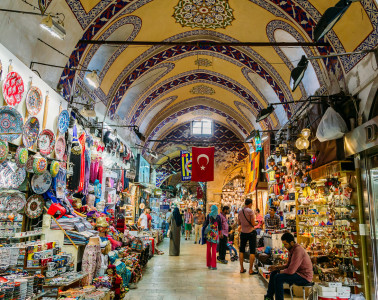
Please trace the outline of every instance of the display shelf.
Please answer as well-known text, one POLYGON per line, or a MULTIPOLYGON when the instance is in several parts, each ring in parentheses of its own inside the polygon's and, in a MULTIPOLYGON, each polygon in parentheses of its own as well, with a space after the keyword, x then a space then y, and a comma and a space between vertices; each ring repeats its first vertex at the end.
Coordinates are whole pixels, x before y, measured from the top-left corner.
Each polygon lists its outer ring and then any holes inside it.
POLYGON ((48 294, 48 293, 49 292, 46 291, 42 292, 35 296, 30 299, 32 300, 37 300, 44 296, 48 294))
POLYGON ((13 237, 15 238, 27 238, 29 237, 40 236, 44 234, 41 232, 38 233, 30 234, 23 235, 21 236, 22 235, 17 235, 17 234, 13 237))
POLYGON ((83 279, 87 276, 88 276, 88 273, 84 273, 86 274, 83 274, 79 277, 78 277, 73 280, 72 280, 69 282, 58 284, 51 284, 53 285, 48 284, 44 284, 43 287, 46 288, 61 287, 65 287, 73 284, 83 279))

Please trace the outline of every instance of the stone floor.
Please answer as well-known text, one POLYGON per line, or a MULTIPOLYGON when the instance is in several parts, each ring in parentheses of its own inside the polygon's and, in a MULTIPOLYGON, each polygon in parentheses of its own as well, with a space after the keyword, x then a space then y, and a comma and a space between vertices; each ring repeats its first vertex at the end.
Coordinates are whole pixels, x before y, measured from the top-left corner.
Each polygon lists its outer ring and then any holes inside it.
MULTIPOLYGON (((150 260, 144 272, 143 277, 139 283, 137 289, 130 290, 125 299, 138 300, 145 300, 149 299, 160 300, 196 300, 212 299, 216 300, 227 299, 245 299, 262 300, 266 290, 266 286, 259 274, 251 276, 247 273, 239 274, 239 262, 230 262, 226 265, 218 264, 218 270, 209 270, 206 266, 206 245, 195 245, 192 241, 181 240, 181 255, 177 257, 169 256, 169 240, 165 238, 165 241, 159 245, 159 249, 166 253, 160 256, 156 255, 150 260)), ((290 299, 289 294, 285 298, 290 299)))

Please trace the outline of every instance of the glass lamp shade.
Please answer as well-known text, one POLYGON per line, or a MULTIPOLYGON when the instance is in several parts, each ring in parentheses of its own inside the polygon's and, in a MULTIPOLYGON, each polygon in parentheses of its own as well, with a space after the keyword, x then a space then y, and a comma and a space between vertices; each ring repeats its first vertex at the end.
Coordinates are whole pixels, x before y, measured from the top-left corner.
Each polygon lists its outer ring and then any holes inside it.
POLYGON ((303 140, 303 149, 308 149, 310 145, 310 143, 308 139, 302 138, 303 140))
POLYGON ((304 128, 301 132, 302 136, 307 139, 309 138, 311 134, 311 130, 308 128, 304 128))
POLYGON ((304 141, 305 139, 301 137, 297 139, 295 144, 296 146, 299 150, 303 150, 304 148, 304 141))

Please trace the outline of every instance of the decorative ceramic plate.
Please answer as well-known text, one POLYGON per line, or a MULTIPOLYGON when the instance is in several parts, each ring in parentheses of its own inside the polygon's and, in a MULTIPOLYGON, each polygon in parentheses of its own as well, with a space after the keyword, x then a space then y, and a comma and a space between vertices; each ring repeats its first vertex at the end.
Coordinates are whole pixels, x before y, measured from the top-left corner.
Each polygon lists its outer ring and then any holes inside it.
POLYGON ((40 195, 33 195, 29 197, 26 203, 25 210, 25 212, 26 216, 32 219, 36 218, 42 215, 44 208, 44 200, 42 196, 40 195))
POLYGON ((33 87, 35 86, 31 87, 27 95, 26 100, 26 106, 28 111, 30 115, 36 116, 41 110, 43 102, 42 94, 41 90, 37 87, 33 87))
POLYGON ((0 163, 1 163, 6 160, 9 150, 8 143, 5 141, 0 141, 0 163))
POLYGON ((26 177, 26 172, 25 168, 19 168, 16 173, 17 177, 17 181, 16 182, 17 188, 23 183, 26 177))
POLYGON ((59 160, 63 160, 65 152, 66 147, 66 143, 64 137, 60 135, 57 139, 56 141, 55 150, 56 158, 59 160))
POLYGON ((33 166, 33 170, 35 174, 42 174, 45 170, 46 172, 47 166, 47 160, 45 158, 41 157, 35 157, 34 159, 33 166))
POLYGON ((0 107, 0 140, 7 141, 12 141, 16 139, 22 134, 23 120, 23 119, 21 115, 17 110, 13 108, 8 106, 3 106, 5 107, 0 107))
POLYGON ((59 171, 60 167, 60 165, 58 161, 53 161, 50 166, 50 173, 53 178, 55 178, 57 175, 59 171))
POLYGON ((35 160, 34 155, 30 155, 28 158, 26 165, 26 171, 30 173, 33 173, 34 172, 33 168, 34 160, 34 158, 35 160))
POLYGON ((69 126, 69 123, 70 119, 69 114, 67 110, 63 110, 60 114, 58 118, 58 128, 61 133, 65 133, 67 130, 69 126))
POLYGON ((24 91, 24 85, 23 81, 21 77, 18 73, 14 72, 10 72, 7 76, 3 83, 2 89, 3 93, 3 96, 8 105, 13 106, 17 105, 21 102, 24 91))
POLYGON ((32 190, 37 194, 42 194, 46 192, 49 188, 50 187, 52 182, 52 178, 49 172, 47 171, 43 172, 45 173, 39 174, 34 174, 31 181, 32 190))
POLYGON ((23 209, 26 203, 26 199, 25 198, 22 194, 18 193, 15 193, 11 195, 6 204, 5 210, 14 212, 18 212, 23 209))
POLYGON ((26 148, 33 146, 36 141, 38 137, 40 126, 38 119, 35 117, 30 117, 27 121, 24 126, 23 135, 23 143, 26 148))
POLYGON ((16 164, 20 167, 24 166, 27 162, 28 158, 28 150, 26 148, 19 146, 16 151, 15 158, 16 164))
POLYGON ((50 130, 48 129, 44 129, 40 134, 38 140, 38 147, 41 154, 42 155, 46 156, 51 154, 54 149, 55 145, 55 138, 54 133, 50 130))

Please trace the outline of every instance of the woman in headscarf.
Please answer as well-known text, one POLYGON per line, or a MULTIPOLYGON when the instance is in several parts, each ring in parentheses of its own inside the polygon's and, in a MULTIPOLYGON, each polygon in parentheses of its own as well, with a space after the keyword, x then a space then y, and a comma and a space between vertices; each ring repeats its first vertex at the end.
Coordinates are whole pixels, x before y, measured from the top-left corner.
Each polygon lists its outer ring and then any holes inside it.
POLYGON ((207 248, 207 256, 206 254, 207 262, 207 267, 212 270, 216 270, 217 269, 216 265, 216 261, 217 245, 219 238, 219 233, 221 230, 221 220, 218 214, 218 208, 216 205, 212 205, 211 210, 206 219, 204 224, 206 240, 207 248))
POLYGON ((172 256, 179 256, 180 254, 180 240, 181 226, 183 222, 180 213, 179 208, 175 207, 174 211, 168 219, 168 222, 170 230, 170 234, 169 239, 170 237, 170 242, 169 255, 172 256))

